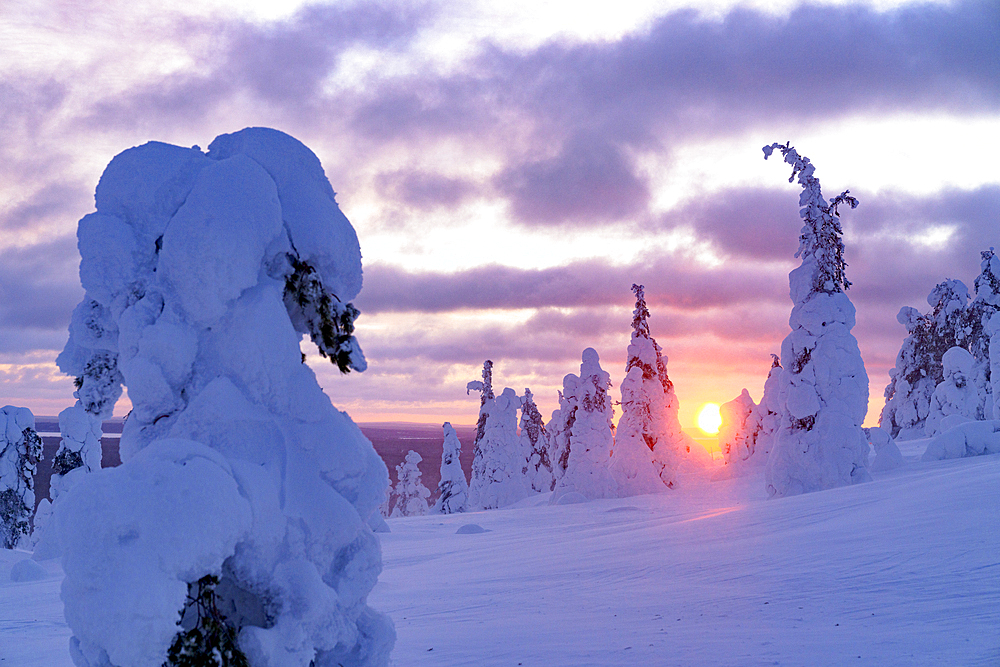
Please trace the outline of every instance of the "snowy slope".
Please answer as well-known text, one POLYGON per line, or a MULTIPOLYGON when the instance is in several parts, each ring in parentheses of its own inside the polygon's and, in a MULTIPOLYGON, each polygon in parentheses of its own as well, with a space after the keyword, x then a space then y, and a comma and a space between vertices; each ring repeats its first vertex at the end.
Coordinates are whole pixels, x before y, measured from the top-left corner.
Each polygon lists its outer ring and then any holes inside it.
MULTIPOLYGON (((914 462, 920 451, 903 451, 909 461, 903 468, 877 476, 874 482, 775 500, 765 500, 761 475, 714 482, 687 480, 678 492, 561 506, 538 505, 546 496, 531 497, 515 509, 390 520, 391 533, 381 535, 385 565, 369 604, 392 615, 399 637, 393 655, 395 665, 567 665, 998 665, 1000 658, 1000 460, 998 455, 929 463, 914 462), (459 527, 474 522, 489 532, 456 535, 459 527)), ((9 581, 10 566, 28 554, 0 550, 0 665, 59 667, 71 665, 65 648, 69 633, 61 619, 58 566, 46 562, 47 579, 19 584, 9 581)))

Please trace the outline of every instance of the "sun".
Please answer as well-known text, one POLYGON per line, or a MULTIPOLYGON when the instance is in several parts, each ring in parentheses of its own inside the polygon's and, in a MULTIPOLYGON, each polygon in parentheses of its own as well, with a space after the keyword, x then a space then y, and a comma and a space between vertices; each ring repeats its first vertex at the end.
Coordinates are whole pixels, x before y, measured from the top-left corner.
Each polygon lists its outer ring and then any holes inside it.
POLYGON ((701 430, 708 434, 717 434, 722 422, 719 405, 714 403, 706 403, 702 408, 698 416, 698 425, 701 430))

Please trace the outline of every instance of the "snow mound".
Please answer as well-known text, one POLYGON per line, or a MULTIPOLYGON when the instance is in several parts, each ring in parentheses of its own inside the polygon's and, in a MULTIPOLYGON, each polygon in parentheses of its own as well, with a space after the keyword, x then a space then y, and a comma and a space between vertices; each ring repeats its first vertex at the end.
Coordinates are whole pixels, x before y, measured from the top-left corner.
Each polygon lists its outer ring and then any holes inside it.
POLYGON ((988 421, 971 421, 962 423, 939 434, 929 439, 926 449, 922 457, 922 461, 931 461, 1000 453, 1000 421, 996 420, 988 421))
POLYGON ((484 528, 477 524, 466 524, 461 526, 456 530, 456 534, 476 534, 480 533, 489 532, 488 530, 484 528))
POLYGON ((44 568, 33 560, 29 558, 19 561, 12 566, 10 573, 10 580, 13 582, 20 582, 39 581, 47 577, 47 573, 44 568))

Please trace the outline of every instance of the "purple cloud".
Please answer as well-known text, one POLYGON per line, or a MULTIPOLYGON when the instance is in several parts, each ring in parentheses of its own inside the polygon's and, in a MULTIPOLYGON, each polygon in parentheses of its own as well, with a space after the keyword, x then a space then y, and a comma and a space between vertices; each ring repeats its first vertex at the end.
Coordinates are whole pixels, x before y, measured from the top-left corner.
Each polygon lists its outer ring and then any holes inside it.
POLYGON ((496 178, 498 189, 509 199, 514 219, 526 225, 551 225, 570 221, 595 224, 619 221, 640 214, 646 210, 651 196, 647 183, 635 174, 634 166, 619 147, 606 142, 598 136, 577 135, 564 143, 559 154, 555 157, 511 165, 496 178))
POLYGON ((479 187, 473 180, 447 177, 439 174, 424 172, 395 171, 390 173, 384 173, 376 177, 375 184, 378 193, 382 197, 419 210, 430 210, 443 207, 456 207, 477 194, 479 187))

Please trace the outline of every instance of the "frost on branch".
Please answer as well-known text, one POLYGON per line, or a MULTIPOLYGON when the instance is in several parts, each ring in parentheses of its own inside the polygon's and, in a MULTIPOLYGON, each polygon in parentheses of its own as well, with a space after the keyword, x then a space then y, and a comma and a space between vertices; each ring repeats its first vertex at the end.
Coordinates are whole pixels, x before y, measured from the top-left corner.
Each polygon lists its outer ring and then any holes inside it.
POLYGON ((35 430, 34 415, 26 408, 7 406, 0 409, 0 548, 13 549, 25 544, 30 532, 31 517, 35 508, 34 477, 38 461, 42 459, 42 442, 35 430))
POLYGON ((78 405, 60 419, 65 442, 100 442, 90 420, 109 415, 124 383, 133 406, 121 439, 122 466, 86 474, 55 501, 52 518, 66 573, 63 594, 74 662, 80 667, 159 667, 166 662, 213 665, 239 651, 250 665, 385 665, 395 637, 390 620, 369 608, 366 600, 382 568, 379 545, 369 526, 389 484, 385 465, 351 419, 333 407, 300 354, 303 333, 342 369, 364 370, 364 357, 351 336, 357 311, 350 304, 362 288, 361 254, 355 231, 341 211, 317 157, 296 139, 272 129, 254 128, 216 138, 208 152, 153 142, 120 153, 107 167, 96 190, 96 212, 81 219, 78 232, 84 300, 74 313, 60 368, 79 378, 78 405), (193 618, 211 597, 212 609, 195 637, 193 618))
POLYGON ((783 368, 779 396, 782 418, 764 474, 769 496, 784 496, 870 480, 867 468, 869 445, 860 427, 867 411, 868 379, 857 342, 850 332, 855 323, 855 309, 845 293, 850 284, 845 275, 844 249, 838 207, 844 202, 854 209, 858 201, 846 192, 827 202, 814 175, 815 168, 807 158, 801 156, 789 145, 773 144, 764 148, 765 159, 778 149, 792 169, 791 182, 796 180, 801 187, 800 214, 804 222, 796 255, 803 263, 789 274, 790 291, 793 307, 789 322, 792 330, 783 342, 781 356, 783 368))
POLYGON ((439 496, 434 507, 434 513, 449 514, 464 512, 467 508, 469 487, 460 460, 461 444, 455 431, 450 423, 443 423, 443 446, 438 489, 439 496))

